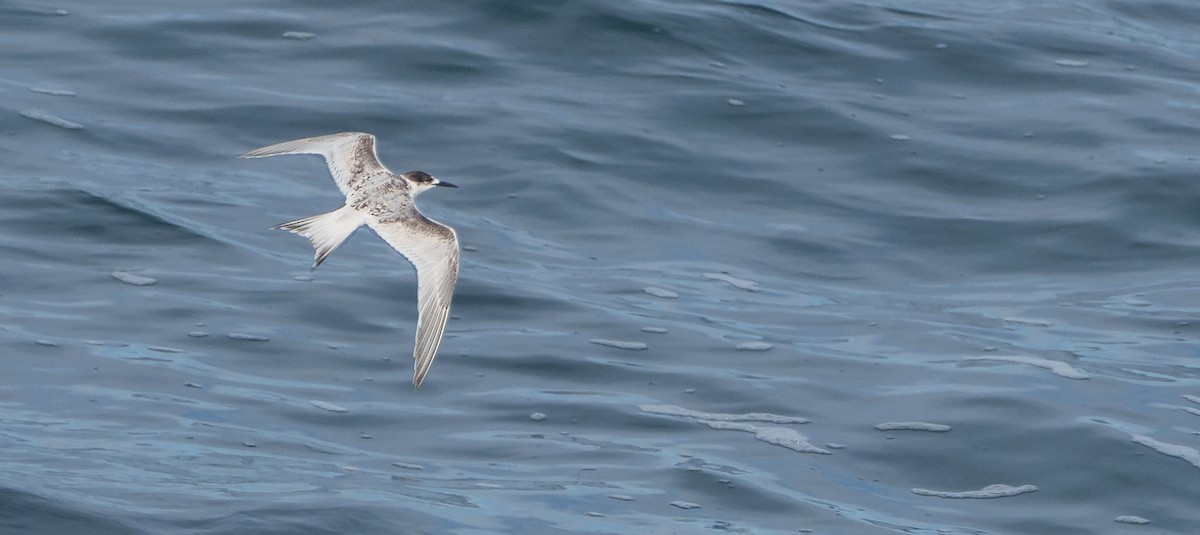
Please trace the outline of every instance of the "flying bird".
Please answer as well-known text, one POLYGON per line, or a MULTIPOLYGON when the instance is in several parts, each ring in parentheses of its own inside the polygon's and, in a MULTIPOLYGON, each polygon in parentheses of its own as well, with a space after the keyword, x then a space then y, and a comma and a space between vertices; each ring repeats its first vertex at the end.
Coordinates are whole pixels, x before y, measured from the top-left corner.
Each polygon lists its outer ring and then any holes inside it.
POLYGON ((415 196, 434 187, 457 187, 419 170, 394 174, 380 162, 375 150, 375 136, 365 133, 345 132, 284 142, 246 152, 238 157, 253 158, 291 154, 315 154, 323 157, 336 184, 346 199, 345 205, 331 212, 281 224, 271 228, 284 230, 309 238, 315 250, 313 271, 359 227, 365 224, 413 265, 417 272, 419 312, 414 347, 414 387, 419 388, 427 375, 441 343, 459 270, 460 248, 455 230, 426 217, 415 206, 415 196))

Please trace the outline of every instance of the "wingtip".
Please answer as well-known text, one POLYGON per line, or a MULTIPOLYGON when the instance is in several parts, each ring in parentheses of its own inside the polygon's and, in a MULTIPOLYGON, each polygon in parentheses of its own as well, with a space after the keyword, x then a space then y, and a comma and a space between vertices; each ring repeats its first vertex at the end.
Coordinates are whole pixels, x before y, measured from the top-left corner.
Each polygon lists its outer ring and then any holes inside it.
POLYGON ((237 154, 237 158, 247 159, 260 158, 272 155, 264 152, 266 151, 263 150, 270 147, 261 147, 248 151, 244 152, 238 155, 237 154))
POLYGON ((310 268, 310 273, 314 272, 318 267, 322 264, 326 257, 318 253, 314 258, 313 263, 310 268))
POLYGON ((319 251, 315 254, 314 261, 310 269, 310 273, 316 270, 325 261, 328 256, 332 251, 332 249, 329 250, 325 251, 323 255, 321 251, 319 251))

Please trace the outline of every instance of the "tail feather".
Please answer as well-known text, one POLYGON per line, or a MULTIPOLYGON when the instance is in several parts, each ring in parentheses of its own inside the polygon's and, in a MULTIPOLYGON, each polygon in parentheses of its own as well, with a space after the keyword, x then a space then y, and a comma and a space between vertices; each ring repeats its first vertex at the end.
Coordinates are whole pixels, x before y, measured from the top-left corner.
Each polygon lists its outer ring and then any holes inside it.
POLYGON ((308 238, 311 242, 315 250, 314 262, 311 269, 315 269, 353 233, 357 228, 366 222, 361 214, 348 205, 334 211, 281 224, 272 228, 291 232, 308 238))

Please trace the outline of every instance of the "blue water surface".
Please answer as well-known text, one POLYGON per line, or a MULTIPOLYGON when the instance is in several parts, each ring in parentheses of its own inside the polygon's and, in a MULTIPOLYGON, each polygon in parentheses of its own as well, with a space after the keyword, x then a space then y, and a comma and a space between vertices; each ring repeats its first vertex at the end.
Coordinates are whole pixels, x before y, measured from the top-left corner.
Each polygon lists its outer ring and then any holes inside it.
POLYGON ((143 0, 24 2, 0 4, 0 453, 0 534, 466 534, 834 533, 985 534, 1192 533, 1200 522, 1200 113, 1200 6, 1183 0, 841 1, 596 0, 155 2, 143 0), (384 162, 396 171, 425 170, 461 187, 422 195, 422 211, 456 229, 464 247, 461 277, 441 354, 419 392, 410 386, 416 287, 411 266, 368 231, 361 231, 313 274, 309 244, 269 226, 337 208, 343 200, 318 157, 237 160, 237 154, 266 144, 341 131, 372 132, 384 162))

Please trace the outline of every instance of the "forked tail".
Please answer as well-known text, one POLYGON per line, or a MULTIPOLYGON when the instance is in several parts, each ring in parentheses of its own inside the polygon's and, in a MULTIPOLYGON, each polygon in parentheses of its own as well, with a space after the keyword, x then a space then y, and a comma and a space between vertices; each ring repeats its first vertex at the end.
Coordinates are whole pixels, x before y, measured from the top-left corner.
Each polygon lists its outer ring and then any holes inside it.
POLYGON ((311 269, 315 269, 334 251, 360 226, 364 224, 365 220, 360 213, 349 206, 345 206, 334 211, 282 224, 271 228, 283 230, 306 237, 310 240, 315 250, 314 262, 311 269))

